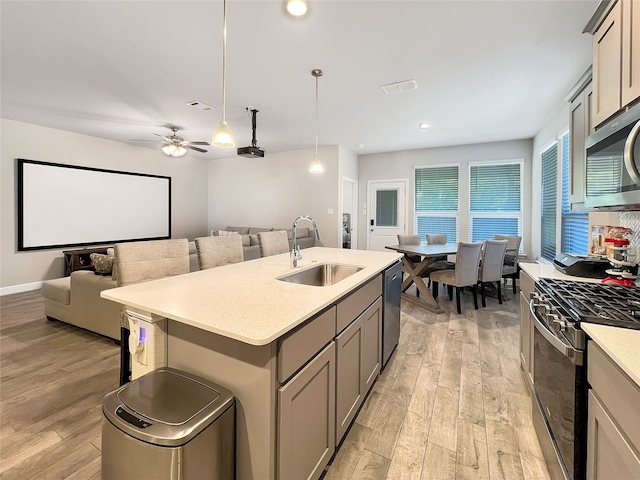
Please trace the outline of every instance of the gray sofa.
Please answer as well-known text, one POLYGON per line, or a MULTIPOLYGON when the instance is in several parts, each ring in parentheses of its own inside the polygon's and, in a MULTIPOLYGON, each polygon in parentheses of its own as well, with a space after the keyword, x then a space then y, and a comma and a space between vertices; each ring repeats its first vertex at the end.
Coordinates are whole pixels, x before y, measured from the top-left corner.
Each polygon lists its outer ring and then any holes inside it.
MULTIPOLYGON (((223 230, 236 232, 242 235, 244 261, 260 258, 260 250, 258 240, 257 233, 261 232, 277 230, 287 230, 289 241, 289 248, 292 249, 292 229, 249 227, 228 226, 223 230)), ((297 228, 297 242, 301 249, 320 245, 319 241, 316 241, 314 232, 307 228, 297 228)))

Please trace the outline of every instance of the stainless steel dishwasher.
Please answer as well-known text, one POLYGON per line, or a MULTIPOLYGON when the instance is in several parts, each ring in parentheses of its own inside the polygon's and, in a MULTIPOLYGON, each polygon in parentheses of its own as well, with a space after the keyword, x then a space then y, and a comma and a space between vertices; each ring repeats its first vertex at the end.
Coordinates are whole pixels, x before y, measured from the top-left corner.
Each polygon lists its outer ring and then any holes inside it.
POLYGON ((102 451, 102 480, 151 479, 157 480, 222 479, 233 479, 235 474, 235 401, 231 392, 204 379, 168 367, 155 370, 106 395, 103 404, 102 451))
POLYGON ((400 310, 402 278, 402 262, 398 262, 385 270, 383 291, 384 301, 384 308, 382 322, 383 326, 382 335, 382 366, 385 367, 398 343, 400 332, 400 310))

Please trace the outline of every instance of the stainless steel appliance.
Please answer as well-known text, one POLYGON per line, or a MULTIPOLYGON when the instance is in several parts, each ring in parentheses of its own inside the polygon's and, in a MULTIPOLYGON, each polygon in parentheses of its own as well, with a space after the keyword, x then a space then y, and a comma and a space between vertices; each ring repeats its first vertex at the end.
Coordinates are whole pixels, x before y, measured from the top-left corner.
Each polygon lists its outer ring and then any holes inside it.
POLYGON ((640 103, 625 112, 615 117, 586 139, 585 143, 586 151, 586 189, 585 206, 589 208, 598 208, 610 210, 624 210, 640 208, 640 143, 637 139, 640 135, 640 103))
POLYGON ((587 392, 585 335, 580 326, 581 322, 596 323, 627 328, 640 329, 640 288, 549 279, 542 278, 537 283, 531 299, 530 308, 534 327, 534 387, 533 410, 534 425, 546 460, 550 475, 553 480, 584 480, 586 472, 587 392))
POLYGON ((402 278, 402 264, 398 262, 385 271, 384 276, 384 288, 383 292, 384 298, 384 308, 382 322, 382 367, 386 366, 392 353, 398 344, 400 332, 400 310, 402 278))
POLYGON ((208 381, 171 368, 161 368, 141 377, 106 395, 103 404, 102 447, 102 476, 103 480, 142 479, 229 479, 235 476, 235 401, 231 392, 208 381))

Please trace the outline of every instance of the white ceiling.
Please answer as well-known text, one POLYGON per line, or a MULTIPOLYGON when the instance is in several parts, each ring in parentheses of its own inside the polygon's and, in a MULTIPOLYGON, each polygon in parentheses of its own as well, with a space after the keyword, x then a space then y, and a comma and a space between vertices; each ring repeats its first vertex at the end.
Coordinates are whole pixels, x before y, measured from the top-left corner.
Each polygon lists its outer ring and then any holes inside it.
MULTIPOLYGON (((319 82, 319 145, 342 145, 358 154, 516 139, 533 137, 558 109, 565 95, 591 64, 591 35, 580 33, 598 4, 596 0, 422 1, 311 0, 307 17, 294 18, 285 13, 284 0, 227 0, 227 120, 235 132, 237 147, 251 144, 251 123, 244 106, 257 107, 257 143, 268 152, 314 147, 315 80, 309 72, 316 67, 325 71, 319 82), (385 96, 380 86, 414 78, 419 89, 385 96), (427 131, 416 128, 421 121, 433 125, 427 131)), ((166 124, 182 126, 184 139, 210 141, 213 130, 221 119, 222 85, 222 1, 0 1, 1 56, 1 117, 158 149, 161 144, 128 141, 132 139, 158 139, 152 133, 167 134, 166 124), (195 99, 217 108, 207 112, 185 105, 195 99)), ((190 151, 189 155, 205 159, 232 157, 236 152, 212 147, 206 155, 190 151)))

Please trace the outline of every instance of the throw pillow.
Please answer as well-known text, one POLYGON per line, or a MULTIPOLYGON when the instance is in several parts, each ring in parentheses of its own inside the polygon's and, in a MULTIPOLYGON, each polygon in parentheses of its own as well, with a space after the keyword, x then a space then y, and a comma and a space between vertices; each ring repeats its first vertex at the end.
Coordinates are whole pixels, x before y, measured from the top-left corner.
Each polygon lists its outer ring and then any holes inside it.
POLYGON ((114 257, 107 255, 96 253, 91 253, 90 257, 95 270, 94 274, 95 273, 99 275, 108 275, 112 273, 114 257))
POLYGON ((215 236, 224 236, 239 235, 239 233, 234 231, 220 230, 212 230, 212 235, 215 236))

